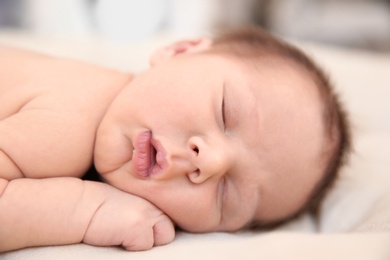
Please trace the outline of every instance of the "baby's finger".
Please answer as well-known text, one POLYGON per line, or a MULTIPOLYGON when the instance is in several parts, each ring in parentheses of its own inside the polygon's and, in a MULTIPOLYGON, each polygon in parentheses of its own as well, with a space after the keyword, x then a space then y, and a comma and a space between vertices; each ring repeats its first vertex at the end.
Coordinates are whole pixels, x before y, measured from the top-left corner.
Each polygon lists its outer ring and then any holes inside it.
POLYGON ((164 214, 162 214, 159 221, 153 226, 154 242, 154 246, 158 246, 167 244, 173 241, 175 236, 175 230, 174 225, 170 219, 164 214))
POLYGON ((129 251, 141 251, 148 250, 152 248, 154 243, 153 240, 153 235, 150 229, 142 232, 138 232, 138 235, 136 235, 132 234, 131 239, 123 241, 122 246, 124 248, 129 251))

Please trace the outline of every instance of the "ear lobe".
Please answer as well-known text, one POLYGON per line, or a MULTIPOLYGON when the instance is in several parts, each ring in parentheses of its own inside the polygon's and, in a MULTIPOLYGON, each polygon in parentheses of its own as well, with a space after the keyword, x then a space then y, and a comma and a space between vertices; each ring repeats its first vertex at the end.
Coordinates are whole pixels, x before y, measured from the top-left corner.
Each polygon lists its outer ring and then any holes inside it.
POLYGON ((156 50, 152 55, 150 59, 150 64, 152 67, 160 64, 171 59, 180 54, 196 53, 208 50, 212 44, 212 40, 208 38, 202 38, 195 40, 189 40, 179 41, 174 43, 170 45, 156 50))

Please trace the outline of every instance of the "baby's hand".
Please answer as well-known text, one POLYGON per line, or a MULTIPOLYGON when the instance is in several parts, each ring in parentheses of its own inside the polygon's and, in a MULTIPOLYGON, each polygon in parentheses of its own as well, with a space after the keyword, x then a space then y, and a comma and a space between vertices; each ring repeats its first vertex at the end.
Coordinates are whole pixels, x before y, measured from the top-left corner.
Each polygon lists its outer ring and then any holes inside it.
POLYGON ((174 226, 170 219, 160 210, 149 202, 141 198, 115 189, 110 187, 108 196, 105 201, 96 211, 86 231, 83 242, 91 245, 102 246, 122 245, 127 250, 146 250, 156 246, 167 244, 174 240, 175 233, 174 226))

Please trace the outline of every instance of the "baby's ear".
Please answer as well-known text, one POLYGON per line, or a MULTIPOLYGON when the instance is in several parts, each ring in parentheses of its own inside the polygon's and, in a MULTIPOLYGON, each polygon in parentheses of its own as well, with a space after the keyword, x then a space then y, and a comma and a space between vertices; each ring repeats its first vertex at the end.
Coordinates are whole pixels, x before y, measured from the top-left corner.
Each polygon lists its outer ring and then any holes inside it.
POLYGON ((152 55, 150 59, 150 64, 152 67, 160 64, 173 58, 177 55, 187 53, 195 53, 204 51, 209 49, 212 44, 212 40, 208 38, 201 38, 196 40, 189 40, 179 41, 162 48, 156 50, 152 55))

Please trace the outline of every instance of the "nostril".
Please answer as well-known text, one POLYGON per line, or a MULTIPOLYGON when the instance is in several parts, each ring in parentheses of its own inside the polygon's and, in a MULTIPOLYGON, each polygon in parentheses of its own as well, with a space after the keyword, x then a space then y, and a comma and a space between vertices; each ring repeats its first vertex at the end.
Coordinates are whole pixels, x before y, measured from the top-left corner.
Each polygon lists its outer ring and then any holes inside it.
POLYGON ((196 181, 198 178, 200 174, 200 172, 198 168, 197 170, 192 172, 188 174, 189 178, 192 182, 196 182, 196 181))
POLYGON ((197 146, 195 146, 191 149, 194 149, 192 150, 196 152, 196 154, 199 154, 199 150, 197 146))

